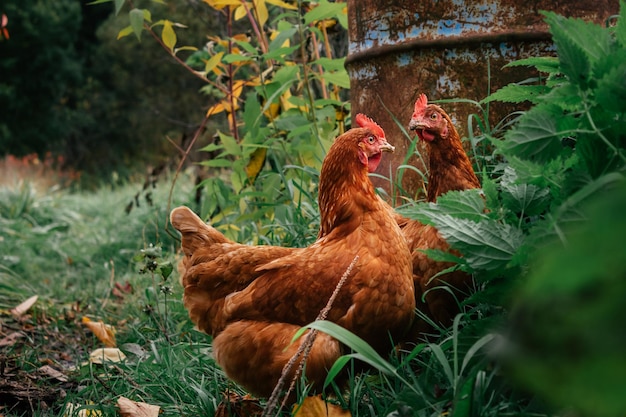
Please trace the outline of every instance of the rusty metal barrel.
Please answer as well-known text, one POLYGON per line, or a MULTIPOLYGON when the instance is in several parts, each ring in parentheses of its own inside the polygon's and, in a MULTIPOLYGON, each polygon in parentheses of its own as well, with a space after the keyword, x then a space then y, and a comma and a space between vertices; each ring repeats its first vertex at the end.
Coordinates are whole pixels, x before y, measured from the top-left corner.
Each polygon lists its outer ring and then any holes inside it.
MULTIPOLYGON (((397 149, 392 158, 385 157, 372 181, 391 195, 391 182, 397 179, 413 138, 405 133, 417 95, 424 93, 432 100, 460 98, 479 101, 502 86, 536 75, 521 67, 503 68, 508 62, 532 56, 555 55, 555 49, 540 10, 549 10, 568 17, 577 17, 600 23, 618 12, 619 4, 618 0, 568 0, 530 0, 523 2, 510 0, 347 0, 350 38, 346 67, 350 76, 352 114, 363 112, 375 120, 384 128, 388 139, 397 149)), ((443 105, 453 119, 462 137, 466 134, 468 116, 478 110, 475 106, 465 103, 448 103, 443 105)), ((412 169, 405 169, 400 187, 413 198, 418 197, 422 188, 422 177, 412 169)), ((489 118, 493 123, 501 120, 514 109, 499 103, 492 103, 489 118)), ((424 172, 421 160, 413 156, 408 162, 424 172)))

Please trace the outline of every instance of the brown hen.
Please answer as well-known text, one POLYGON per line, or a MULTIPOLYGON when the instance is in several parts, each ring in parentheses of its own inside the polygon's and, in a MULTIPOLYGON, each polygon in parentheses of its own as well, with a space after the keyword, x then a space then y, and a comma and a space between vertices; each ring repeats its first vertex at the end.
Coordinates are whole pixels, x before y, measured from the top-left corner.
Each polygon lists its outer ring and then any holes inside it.
MULTIPOLYGON (((450 247, 434 227, 396 215, 396 220, 400 226, 412 253, 412 258, 417 308, 439 325, 448 326, 459 311, 459 303, 468 293, 472 286, 472 276, 462 271, 453 271, 434 277, 446 269, 452 267, 454 263, 433 261, 422 250, 427 249, 450 251, 450 247)), ((415 131, 420 140, 425 142, 428 153, 428 161, 429 172, 427 188, 427 198, 429 202, 436 202, 437 197, 453 190, 462 190, 480 188, 480 183, 474 172, 472 165, 463 147, 458 133, 450 117, 440 106, 429 104, 426 95, 421 94, 416 101, 413 114, 409 124, 410 130, 415 131)), ((408 337, 409 341, 416 342, 433 330, 425 319, 416 318, 408 337)))
MULTIPOLYGON (((321 217, 321 228, 318 240, 307 248, 286 248, 243 245, 231 242, 185 207, 175 208, 171 214, 171 224, 182 233, 184 302, 192 320, 202 330, 214 336, 213 345, 215 358, 228 376, 258 396, 269 396, 284 366, 299 347, 299 342, 289 345, 292 337, 300 327, 314 321, 327 302, 344 272, 358 255, 358 260, 330 309, 328 319, 355 333, 379 351, 384 352, 391 348, 391 340, 400 340, 413 321, 415 304, 410 251, 400 230, 387 206, 378 198, 368 176, 378 166, 383 152, 393 150, 380 127, 364 115, 356 115, 362 128, 352 129, 335 140, 322 165, 319 186, 319 202, 321 217)), ((305 373, 309 382, 319 389, 329 368, 342 353, 342 346, 334 338, 321 334, 316 338, 306 364, 305 373)))

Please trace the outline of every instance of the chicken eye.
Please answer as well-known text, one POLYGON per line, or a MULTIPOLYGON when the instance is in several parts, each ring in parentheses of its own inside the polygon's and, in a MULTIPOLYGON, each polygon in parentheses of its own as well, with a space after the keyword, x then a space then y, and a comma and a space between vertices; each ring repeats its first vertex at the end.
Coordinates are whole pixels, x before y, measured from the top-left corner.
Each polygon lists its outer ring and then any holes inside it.
POLYGON ((437 118, 437 113, 432 113, 434 114, 431 114, 430 118, 434 120, 437 118))
POLYGON ((375 143, 375 139, 376 140, 374 136, 369 136, 367 139, 368 143, 372 144, 375 143))

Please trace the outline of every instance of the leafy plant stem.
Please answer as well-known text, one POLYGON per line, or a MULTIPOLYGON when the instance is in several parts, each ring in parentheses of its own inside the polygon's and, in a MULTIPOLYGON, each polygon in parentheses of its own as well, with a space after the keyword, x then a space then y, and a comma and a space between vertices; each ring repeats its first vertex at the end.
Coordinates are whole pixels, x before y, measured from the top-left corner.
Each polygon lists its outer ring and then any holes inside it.
MULTIPOLYGON (((232 63, 229 63, 227 67, 228 72, 229 76, 228 82, 229 96, 231 111, 228 118, 231 125, 231 131, 236 141, 239 142, 239 137, 237 125, 237 121, 235 107, 235 99, 233 82, 234 80, 234 72, 232 63)), ((227 14, 228 16, 227 24, 228 42, 228 53, 232 54, 233 49, 232 32, 232 14, 230 10, 230 6, 228 6, 227 14)), ((244 7, 247 7, 244 2, 243 1, 244 7)))
POLYGON ((619 149, 606 138, 600 129, 596 125, 591 115, 587 101, 584 101, 584 105, 585 115, 589 122, 595 134, 597 134, 600 139, 607 145, 607 147, 613 151, 614 156, 618 156, 622 161, 622 162, 626 163, 626 156, 621 153, 619 149))

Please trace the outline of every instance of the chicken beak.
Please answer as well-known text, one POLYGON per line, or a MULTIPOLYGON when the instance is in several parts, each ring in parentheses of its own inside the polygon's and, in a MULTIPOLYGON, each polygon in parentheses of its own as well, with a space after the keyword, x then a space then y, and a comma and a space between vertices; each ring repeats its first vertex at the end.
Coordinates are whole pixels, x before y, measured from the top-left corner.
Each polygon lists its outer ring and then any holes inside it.
POLYGON ((413 131, 422 130, 426 127, 423 123, 421 123, 417 120, 412 119, 409 123, 409 129, 413 131))
POLYGON ((395 151, 395 147, 385 141, 384 144, 381 145, 380 150, 382 152, 388 152, 392 153, 395 151))

